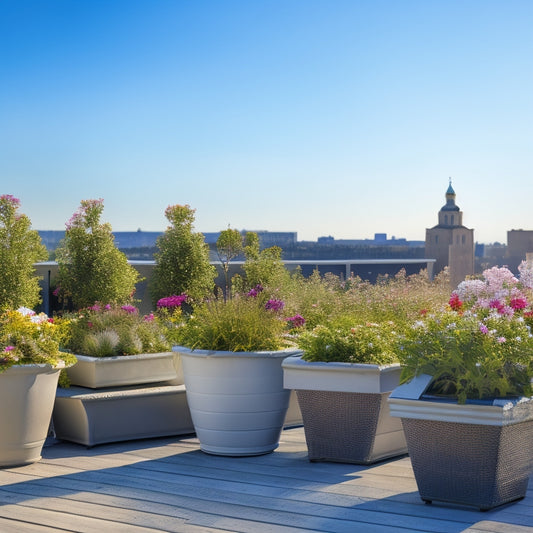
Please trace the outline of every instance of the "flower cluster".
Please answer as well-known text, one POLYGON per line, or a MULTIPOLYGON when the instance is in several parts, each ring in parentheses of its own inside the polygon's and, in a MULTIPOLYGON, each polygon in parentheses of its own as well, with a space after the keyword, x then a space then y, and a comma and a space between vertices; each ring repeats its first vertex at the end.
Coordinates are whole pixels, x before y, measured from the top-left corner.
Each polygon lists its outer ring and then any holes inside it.
POLYGON ((285 304, 282 300, 278 299, 269 299, 265 304, 265 308, 266 310, 279 311, 283 310, 285 304))
POLYGON ((6 311, 0 315, 0 372, 15 364, 49 364, 56 367, 63 360, 67 365, 75 363, 75 359, 72 355, 61 352, 59 347, 64 331, 51 319, 43 313, 37 314, 28 308, 22 307, 17 310, 6 311))
POLYGON ((293 329, 303 328, 304 327, 306 322, 304 317, 299 314, 294 315, 294 316, 286 318, 286 320, 290 328, 293 329))
POLYGON ((157 301, 157 309, 163 308, 170 309, 174 309, 182 306, 182 305, 187 299, 187 295, 183 293, 180 295, 174 295, 162 298, 157 301))
POLYGON ((403 368, 401 381, 408 381, 415 375, 423 373, 433 376, 433 380, 430 393, 453 396, 462 404, 468 399, 479 399, 500 397, 530 395, 533 372, 533 337, 530 327, 520 314, 503 312, 497 307, 467 309, 454 298, 454 304, 443 310, 426 314, 402 335, 398 343, 398 352, 403 368))

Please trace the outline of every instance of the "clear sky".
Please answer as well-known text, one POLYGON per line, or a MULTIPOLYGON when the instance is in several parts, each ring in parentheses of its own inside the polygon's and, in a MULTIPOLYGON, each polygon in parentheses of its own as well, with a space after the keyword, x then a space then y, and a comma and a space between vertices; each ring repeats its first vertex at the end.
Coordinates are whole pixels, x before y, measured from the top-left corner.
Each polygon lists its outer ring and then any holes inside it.
POLYGON ((18 196, 35 229, 62 229, 82 199, 104 198, 104 218, 117 231, 163 231, 167 224, 163 211, 170 204, 187 204, 196 209, 195 229, 206 233, 228 228, 297 232, 300 241, 330 235, 336 238, 373 238, 374 232, 423 241, 426 228, 436 225, 450 177, 467 227, 474 228, 476 242, 505 242, 510 229, 533 229, 533 0, 0 0, 0 192, 18 196))

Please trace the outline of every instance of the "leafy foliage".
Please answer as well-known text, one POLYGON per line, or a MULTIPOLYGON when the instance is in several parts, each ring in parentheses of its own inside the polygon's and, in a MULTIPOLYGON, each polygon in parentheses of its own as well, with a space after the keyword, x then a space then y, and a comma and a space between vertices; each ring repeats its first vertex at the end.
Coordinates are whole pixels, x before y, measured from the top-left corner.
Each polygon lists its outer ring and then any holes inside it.
POLYGON ((103 200, 83 200, 79 209, 68 222, 65 236, 56 251, 58 270, 59 295, 63 300, 70 299, 77 310, 99 302, 122 304, 132 301, 136 283, 141 280, 137 270, 128 264, 127 257, 115 247, 111 226, 107 223, 100 223, 103 206, 103 200))
POLYGON ((45 247, 42 243, 37 231, 31 229, 31 221, 26 215, 18 213, 20 201, 10 195, 1 195, 0 200, 0 310, 15 309, 21 306, 33 307, 40 302, 40 289, 35 270, 34 263, 48 259, 48 254, 45 247))
POLYGON ((529 327, 521 317, 504 315, 492 312, 485 316, 469 311, 459 313, 450 309, 431 314, 413 325, 405 334, 398 344, 398 351, 402 364, 402 382, 409 381, 414 375, 425 373, 434 377, 431 393, 455 396, 461 404, 468 399, 531 395, 531 378, 533 374, 533 339, 529 327))
POLYGON ((398 362, 397 356, 394 349, 396 333, 393 323, 386 322, 380 323, 351 324, 350 320, 339 320, 329 326, 319 325, 309 331, 302 333, 298 339, 298 345, 304 351, 303 359, 307 361, 313 361, 376 364, 381 365, 390 364, 398 362))

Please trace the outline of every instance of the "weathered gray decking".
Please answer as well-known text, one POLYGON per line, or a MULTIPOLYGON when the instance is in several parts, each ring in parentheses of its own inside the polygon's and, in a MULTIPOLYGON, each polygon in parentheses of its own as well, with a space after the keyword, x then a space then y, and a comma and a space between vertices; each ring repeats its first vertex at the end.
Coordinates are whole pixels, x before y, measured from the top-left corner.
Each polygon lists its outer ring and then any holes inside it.
POLYGON ((105 445, 88 449, 83 446, 64 442, 43 448, 43 460, 35 464, 22 467, 0 470, 0 532, 72 531, 104 533, 122 531, 129 533, 163 531, 193 532, 238 531, 258 533, 308 531, 343 532, 386 532, 411 531, 434 532, 533 532, 533 486, 522 501, 485 513, 473 510, 434 504, 425 506, 419 498, 409 459, 405 457, 370 466, 308 462, 303 428, 284 430, 279 449, 268 455, 246 458, 230 458, 211 456, 201 452, 196 437, 163 438, 105 445))

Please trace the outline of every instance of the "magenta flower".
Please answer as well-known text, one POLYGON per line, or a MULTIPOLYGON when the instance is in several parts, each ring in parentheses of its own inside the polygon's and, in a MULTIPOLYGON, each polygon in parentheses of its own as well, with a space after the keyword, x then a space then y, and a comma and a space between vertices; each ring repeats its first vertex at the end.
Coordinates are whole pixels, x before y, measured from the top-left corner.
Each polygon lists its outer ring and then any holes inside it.
POLYGON ((130 314, 136 314, 138 311, 136 307, 129 305, 125 305, 121 306, 121 309, 130 314))
POLYGON ((184 292, 180 295, 174 295, 167 297, 161 298, 157 303, 157 308, 174 308, 179 307, 187 300, 187 296, 184 292))
POLYGON ((483 334, 488 334, 489 332, 489 331, 488 327, 484 324, 480 324, 479 329, 479 331, 483 334))
POLYGON ((9 345, 4 348, 4 352, 9 353, 15 350, 15 347, 11 345, 9 345))
POLYGON ((144 321, 147 322, 152 322, 156 319, 155 318, 153 313, 148 314, 150 315, 145 315, 143 318, 144 321))
POLYGON ((304 326, 306 321, 305 320, 300 314, 298 314, 293 316, 286 319, 290 327, 295 328, 299 328, 304 326))
POLYGON ((504 307, 505 307, 503 303, 499 300, 498 299, 494 299, 489 301, 489 308, 496 309, 499 313, 503 313, 504 307))
POLYGON ((525 298, 516 297, 511 299, 509 304, 511 308, 515 309, 513 310, 518 310, 526 308, 528 304, 525 298))
POLYGON ((52 293, 53 295, 57 297, 59 294, 61 289, 58 285, 58 287, 56 287, 52 293))
POLYGON ((263 290, 263 288, 261 284, 257 284, 255 287, 250 290, 247 294, 247 296, 252 297, 257 297, 263 290))
POLYGON ((284 307, 284 303, 282 300, 276 299, 271 299, 267 301, 265 305, 265 309, 275 311, 281 311, 284 307))

